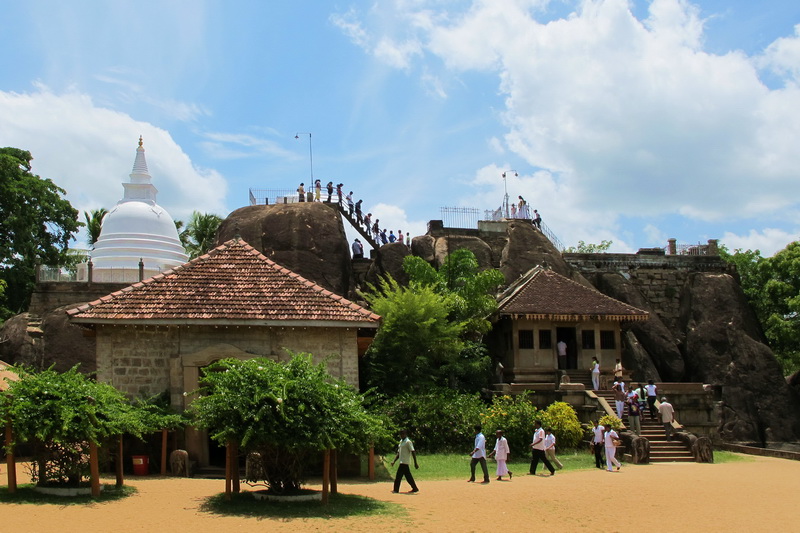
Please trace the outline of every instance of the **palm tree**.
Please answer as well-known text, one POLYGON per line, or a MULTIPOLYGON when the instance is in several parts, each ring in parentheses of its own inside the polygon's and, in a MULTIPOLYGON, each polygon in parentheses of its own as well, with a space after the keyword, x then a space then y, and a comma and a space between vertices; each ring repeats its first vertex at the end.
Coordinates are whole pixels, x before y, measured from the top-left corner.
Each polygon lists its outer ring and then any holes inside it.
POLYGON ((181 234, 181 240, 186 243, 184 246, 191 259, 193 259, 208 252, 213 246, 215 241, 217 231, 223 219, 215 214, 206 213, 204 214, 194 211, 191 216, 186 228, 181 234))
POLYGON ((84 210, 84 217, 85 217, 88 235, 87 236, 87 241, 90 247, 93 248, 95 243, 99 239, 102 227, 102 223, 103 219, 108 212, 106 208, 99 208, 88 212, 84 210))

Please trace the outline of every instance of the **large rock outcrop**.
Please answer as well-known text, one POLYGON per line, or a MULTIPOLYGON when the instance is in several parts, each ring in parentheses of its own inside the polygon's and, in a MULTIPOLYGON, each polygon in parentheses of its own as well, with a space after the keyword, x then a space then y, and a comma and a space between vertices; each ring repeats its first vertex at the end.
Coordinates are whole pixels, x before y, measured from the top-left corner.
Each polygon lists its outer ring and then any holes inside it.
POLYGON ((681 327, 685 335, 686 380, 715 384, 721 387, 722 400, 719 432, 722 439, 736 441, 765 442, 793 441, 800 436, 800 404, 783 377, 780 366, 770 349, 763 343, 760 326, 740 287, 733 277, 726 274, 692 273, 681 293, 681 327))
POLYGON ((266 257, 335 293, 345 295, 349 294, 351 278, 351 258, 346 235, 339 213, 333 208, 322 203, 311 203, 249 206, 235 210, 221 224, 217 237, 218 245, 234 237, 237 233, 249 244, 263 253, 266 257))
POLYGON ((625 328, 632 333, 648 355, 651 362, 646 368, 642 366, 642 362, 627 358, 635 352, 625 350, 623 364, 626 368, 635 369, 634 376, 636 380, 654 379, 656 381, 681 382, 685 375, 685 365, 679 343, 679 335, 669 330, 659 317, 656 311, 636 287, 619 274, 612 273, 598 273, 587 276, 596 288, 606 295, 649 312, 650 316, 649 320, 630 324, 625 328), (654 376, 651 372, 653 368, 658 371, 654 376))
POLYGON ((508 285, 532 268, 538 265, 547 265, 555 272, 569 278, 575 279, 575 270, 565 262, 560 253, 544 234, 534 228, 529 222, 519 221, 510 221, 507 226, 508 241, 502 252, 500 264, 500 270, 504 275, 508 285))
POLYGON ((407 285, 409 281, 408 276, 402 267, 404 258, 411 255, 411 250, 404 244, 396 242, 381 246, 375 253, 375 257, 366 277, 366 282, 377 285, 381 277, 390 276, 403 285, 407 285))
POLYGON ((78 364, 82 372, 89 373, 96 371, 95 352, 95 338, 86 335, 84 330, 78 326, 69 323, 65 311, 80 304, 73 304, 48 311, 39 320, 28 313, 16 315, 5 322, 0 330, 0 335, 5 340, 0 345, 0 359, 13 364, 22 364, 38 368, 45 368, 55 364, 55 370, 64 371, 78 364))

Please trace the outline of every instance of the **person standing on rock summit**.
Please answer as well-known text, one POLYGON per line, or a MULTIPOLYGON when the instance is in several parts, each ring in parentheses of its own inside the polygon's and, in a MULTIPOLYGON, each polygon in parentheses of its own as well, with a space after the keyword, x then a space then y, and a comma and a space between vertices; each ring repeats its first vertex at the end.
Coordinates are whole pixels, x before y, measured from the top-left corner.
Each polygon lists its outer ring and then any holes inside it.
POLYGON ((297 189, 298 195, 298 201, 301 202, 305 202, 305 195, 304 184, 302 181, 297 189))

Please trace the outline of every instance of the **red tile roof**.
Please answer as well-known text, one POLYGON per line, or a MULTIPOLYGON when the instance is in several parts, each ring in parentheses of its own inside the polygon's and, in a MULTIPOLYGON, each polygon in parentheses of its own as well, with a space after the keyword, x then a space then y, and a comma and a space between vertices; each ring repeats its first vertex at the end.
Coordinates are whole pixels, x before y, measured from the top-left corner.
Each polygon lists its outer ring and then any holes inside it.
POLYGON ((67 311, 72 321, 83 323, 111 323, 128 322, 156 324, 223 324, 280 325, 313 321, 317 325, 331 325, 365 327, 378 327, 379 316, 275 263, 242 240, 233 239, 190 262, 81 306, 67 311))
POLYGON ((501 296, 498 311, 500 315, 522 315, 536 319, 583 320, 593 318, 622 321, 640 321, 649 319, 649 313, 605 295, 594 289, 582 285, 550 270, 537 267, 530 271, 509 287, 501 296))

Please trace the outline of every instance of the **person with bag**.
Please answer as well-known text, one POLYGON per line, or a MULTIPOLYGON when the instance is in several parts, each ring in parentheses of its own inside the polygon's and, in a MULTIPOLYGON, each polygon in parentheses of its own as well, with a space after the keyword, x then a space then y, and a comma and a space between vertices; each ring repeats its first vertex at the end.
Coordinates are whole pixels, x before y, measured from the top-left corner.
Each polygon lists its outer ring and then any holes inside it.
POLYGON ((618 433, 610 426, 605 430, 604 437, 604 442, 606 458, 607 470, 612 473, 612 465, 616 466, 616 470, 619 471, 621 467, 620 462, 615 457, 617 447, 621 445, 618 433))

